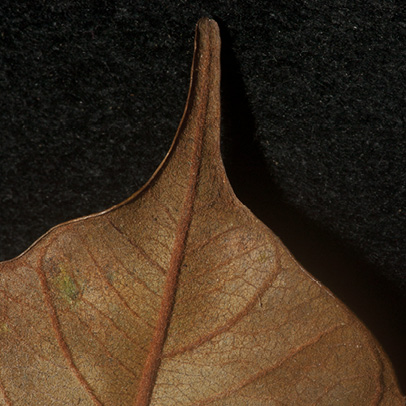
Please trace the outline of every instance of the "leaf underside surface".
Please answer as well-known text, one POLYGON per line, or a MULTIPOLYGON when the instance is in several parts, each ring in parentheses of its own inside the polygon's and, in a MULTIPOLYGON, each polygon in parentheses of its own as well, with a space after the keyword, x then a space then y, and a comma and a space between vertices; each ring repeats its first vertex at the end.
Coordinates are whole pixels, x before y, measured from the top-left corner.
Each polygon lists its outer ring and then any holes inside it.
POLYGON ((197 26, 190 90, 184 115, 169 153, 147 184, 129 199, 107 211, 63 224, 52 229, 19 257, 0 264, 0 405, 110 406, 181 405, 404 405, 390 362, 377 342, 349 310, 297 263, 276 236, 236 198, 225 173, 220 153, 220 39, 217 25, 213 20, 201 19, 197 26))

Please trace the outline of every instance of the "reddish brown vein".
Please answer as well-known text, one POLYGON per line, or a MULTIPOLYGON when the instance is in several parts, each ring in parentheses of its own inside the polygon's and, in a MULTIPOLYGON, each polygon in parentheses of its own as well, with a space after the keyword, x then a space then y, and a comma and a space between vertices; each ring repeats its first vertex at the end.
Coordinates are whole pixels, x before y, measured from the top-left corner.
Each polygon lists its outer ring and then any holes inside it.
MULTIPOLYGON (((192 218, 193 209, 202 157, 202 140, 205 134, 208 104, 210 101, 208 97, 210 86, 209 82, 212 59, 210 55, 212 45, 209 41, 206 58, 202 58, 200 51, 196 51, 194 60, 198 65, 193 70, 195 74, 199 74, 202 81, 200 91, 200 97, 198 102, 195 88, 192 83, 190 96, 195 97, 195 102, 198 103, 194 125, 192 127, 194 132, 192 140, 194 144, 190 153, 190 163, 189 176, 184 203, 181 212, 182 214, 176 229, 175 240, 166 278, 159 314, 154 333, 138 387, 138 391, 134 405, 139 406, 149 406, 157 375, 161 362, 163 348, 174 304, 174 300, 177 287, 178 276, 185 251, 186 240, 192 218)), ((192 113, 190 99, 189 97, 185 115, 181 123, 180 132, 192 113)), ((200 46, 199 40, 196 47, 200 46)))
POLYGON ((123 262, 114 252, 115 251, 110 248, 110 252, 111 254, 114 258, 117 263, 119 263, 128 276, 129 276, 133 279, 143 287, 155 296, 159 296, 157 292, 153 291, 146 283, 146 282, 141 279, 135 272, 131 272, 123 262))
POLYGON ((172 214, 167 206, 162 203, 158 197, 154 195, 153 189, 150 190, 150 195, 154 200, 164 211, 167 215, 168 217, 171 221, 173 225, 176 225, 176 220, 172 214))
MULTIPOLYGON (((187 345, 164 355, 164 358, 172 358, 194 349, 213 339, 215 337, 227 331, 237 324, 237 323, 247 315, 272 284, 275 279, 278 276, 279 272, 275 272, 270 275, 263 283, 258 289, 243 309, 232 318, 228 320, 228 322, 202 337, 187 345)), ((280 269, 280 267, 276 266, 275 269, 280 269)), ((274 261, 278 264, 280 261, 274 261)))
MULTIPOLYGON (((52 327, 54 331, 58 344, 67 363, 72 372, 91 399, 96 406, 103 406, 82 374, 79 370, 74 361, 73 356, 63 334, 57 314, 57 313, 52 301, 51 294, 46 276, 41 265, 45 254, 43 253, 38 259, 35 270, 39 278, 45 303, 47 307, 52 327)), ((49 245, 44 250, 45 252, 49 245)))
POLYGON ((130 243, 132 247, 136 249, 152 266, 156 268, 163 274, 166 272, 164 268, 158 263, 154 260, 139 246, 133 241, 131 240, 129 236, 124 233, 121 229, 112 222, 112 220, 107 217, 106 216, 106 221, 121 235, 130 243))
POLYGON ((238 225, 240 226, 234 226, 229 228, 224 231, 217 234, 205 240, 198 243, 192 245, 188 247, 187 251, 188 255, 195 251, 200 249, 212 242, 214 242, 218 239, 225 236, 225 235, 238 230, 242 228, 242 226, 238 225))
POLYGON ((7 300, 11 301, 20 306, 23 307, 30 309, 31 311, 40 312, 42 311, 38 308, 26 302, 18 297, 10 296, 6 291, 0 290, 0 291, 7 300))
POLYGON ((124 364, 120 359, 111 352, 103 342, 97 335, 93 333, 91 327, 84 321, 79 317, 77 317, 77 318, 82 325, 87 329, 88 333, 89 334, 93 337, 94 341, 98 343, 103 350, 107 356, 107 357, 115 360, 119 366, 125 370, 131 375, 135 377, 136 375, 132 369, 124 364))
POLYGON ((223 399, 240 390, 246 386, 264 377, 281 366, 290 359, 294 357, 307 348, 311 347, 317 343, 324 337, 330 334, 340 328, 346 327, 345 325, 339 324, 331 327, 325 331, 321 332, 317 335, 312 338, 305 343, 293 349, 283 358, 276 363, 269 367, 262 370, 243 380, 232 387, 222 392, 220 392, 202 401, 193 404, 193 406, 203 406, 218 400, 223 399))
MULTIPOLYGON (((227 266, 249 254, 266 246, 266 244, 262 245, 253 247, 237 255, 230 257, 211 268, 206 268, 199 274, 194 275, 193 277, 194 283, 203 277, 205 277, 209 272, 211 273, 217 270, 227 266)), ((216 290, 218 288, 214 287, 209 290, 201 290, 197 293, 193 293, 193 298, 197 298, 201 296, 205 295, 216 290)), ((177 305, 178 305, 185 301, 189 301, 191 297, 183 296, 177 300, 177 305)), ((253 286, 252 284, 249 285, 253 286)))
MULTIPOLYGON (((118 298, 125 308, 136 318, 140 320, 144 323, 150 328, 154 328, 154 326, 150 324, 147 320, 145 320, 133 309, 131 307, 127 302, 122 296, 120 292, 114 287, 105 275, 101 270, 99 265, 95 258, 91 252, 88 248, 85 248, 89 256, 93 262, 95 266, 98 273, 103 280, 106 284, 114 293, 118 298)), ((86 247, 85 243, 83 245, 86 247)))
POLYGON ((135 344, 132 337, 120 327, 116 324, 114 320, 107 315, 105 314, 92 303, 86 299, 82 297, 82 302, 86 304, 90 307, 102 317, 112 324, 113 327, 120 333, 130 342, 134 344, 135 344))
POLYGON ((149 405, 158 370, 161 362, 161 356, 166 334, 173 308, 179 270, 183 259, 187 235, 192 218, 192 210, 196 192, 196 184, 201 157, 201 136, 196 140, 191 169, 191 173, 182 212, 183 214, 177 227, 173 250, 168 269, 159 314, 154 333, 142 374, 138 389, 135 405, 140 406, 145 406, 149 405))
MULTIPOLYGON (((2 319, 8 321, 7 326, 7 328, 11 330, 12 331, 17 342, 19 343, 33 353, 33 355, 42 360, 43 361, 50 362, 50 358, 43 357, 43 356, 39 354, 37 350, 33 347, 25 342, 25 337, 22 337, 20 333, 18 331, 14 326, 10 317, 9 317, 2 319)), ((31 343, 34 340, 30 340, 31 343)))

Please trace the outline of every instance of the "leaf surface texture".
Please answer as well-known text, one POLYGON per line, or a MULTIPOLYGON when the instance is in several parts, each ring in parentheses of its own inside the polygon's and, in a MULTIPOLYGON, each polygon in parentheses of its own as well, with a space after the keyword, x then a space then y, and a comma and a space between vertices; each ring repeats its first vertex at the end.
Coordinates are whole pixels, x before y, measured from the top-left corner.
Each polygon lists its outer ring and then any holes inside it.
POLYGON ((66 223, 51 230, 22 255, 0 265, 0 405, 123 405, 278 405, 403 405, 390 363, 378 344, 361 323, 330 292, 303 270, 274 234, 236 198, 226 176, 220 154, 220 42, 217 23, 204 18, 197 26, 190 90, 184 115, 169 153, 148 183, 125 202, 102 213, 66 223))

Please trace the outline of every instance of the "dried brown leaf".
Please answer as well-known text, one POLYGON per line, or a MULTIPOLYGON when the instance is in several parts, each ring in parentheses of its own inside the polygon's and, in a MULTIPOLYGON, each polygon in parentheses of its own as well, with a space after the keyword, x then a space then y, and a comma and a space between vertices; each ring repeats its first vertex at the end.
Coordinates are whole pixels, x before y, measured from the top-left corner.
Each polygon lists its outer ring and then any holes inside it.
POLYGON ((226 177, 219 150, 220 96, 220 40, 215 21, 204 19, 198 23, 190 92, 184 116, 169 153, 149 182, 128 200, 102 213, 66 223, 51 230, 18 258, 0 264, 0 405, 7 405, 310 405, 403 405, 389 360, 369 332, 328 290, 303 270, 277 238, 236 198, 226 177))

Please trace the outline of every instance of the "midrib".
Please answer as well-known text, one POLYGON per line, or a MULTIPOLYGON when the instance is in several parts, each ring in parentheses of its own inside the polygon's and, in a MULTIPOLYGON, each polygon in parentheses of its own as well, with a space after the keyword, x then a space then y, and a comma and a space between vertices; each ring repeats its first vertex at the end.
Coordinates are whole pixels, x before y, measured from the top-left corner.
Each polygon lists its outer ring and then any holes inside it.
MULTIPOLYGON (((195 119, 197 123, 203 123, 197 126, 191 125, 193 129, 197 128, 198 134, 194 135, 195 145, 192 154, 192 164, 190 168, 189 180, 181 217, 176 230, 174 245, 167 273, 158 317, 153 336, 145 363, 143 369, 134 406, 149 406, 158 372, 160 366, 162 353, 173 309, 180 267, 183 259, 187 236, 192 218, 193 207, 195 199, 202 152, 202 140, 204 135, 205 127, 208 98, 209 89, 205 86, 201 99, 205 101, 204 105, 200 107, 200 111, 195 119)), ((188 111, 184 121, 181 126, 186 123, 191 115, 191 111, 188 111)), ((205 66, 205 71, 210 67, 205 66)), ((203 77, 206 73, 200 73, 203 77)), ((196 94, 192 96, 196 98, 196 94)))

